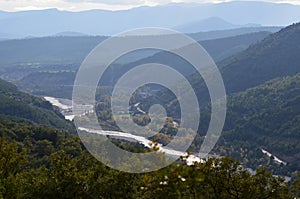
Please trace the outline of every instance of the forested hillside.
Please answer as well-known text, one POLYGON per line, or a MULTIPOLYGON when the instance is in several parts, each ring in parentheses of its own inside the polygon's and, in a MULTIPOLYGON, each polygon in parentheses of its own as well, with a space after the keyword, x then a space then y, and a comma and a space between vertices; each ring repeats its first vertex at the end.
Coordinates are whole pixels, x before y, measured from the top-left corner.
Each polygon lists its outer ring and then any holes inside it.
POLYGON ((74 127, 72 123, 68 122, 64 119, 63 115, 61 115, 58 109, 54 109, 54 107, 47 101, 37 97, 34 97, 19 91, 16 86, 10 83, 0 80, 0 116, 1 120, 11 120, 17 122, 22 122, 34 125, 43 125, 61 129, 66 129, 74 131, 74 127))
POLYGON ((300 64, 299 54, 300 50, 300 22, 287 27, 278 32, 271 35, 255 45, 251 46, 247 50, 232 58, 225 61, 220 65, 226 88, 231 93, 240 91, 260 84, 273 78, 296 74, 300 72, 299 68, 300 64))
MULTIPOLYGON (((260 158, 267 157, 260 152, 254 152, 262 149, 270 151, 273 155, 281 158, 288 165, 284 166, 277 163, 277 166, 282 168, 282 171, 277 172, 295 171, 299 170, 300 166, 299 156, 300 158, 300 137, 299 133, 300 129, 300 72, 297 75, 274 79, 266 83, 228 97, 228 109, 224 132, 219 144, 222 150, 227 149, 222 155, 228 155, 239 159, 250 167, 256 167, 261 164, 267 164, 267 161, 260 161, 260 158)), ((269 162, 271 168, 276 166, 275 162, 269 162)), ((275 168, 273 170, 280 170, 275 168)))
MULTIPOLYGON (((1 112, 3 117, 0 121, 0 198, 150 198, 225 198, 246 198, 250 196, 256 198, 268 197, 285 199, 299 196, 300 181, 296 173, 292 174, 294 183, 287 184, 283 178, 274 176, 263 167, 257 169, 256 174, 252 174, 236 160, 229 158, 209 159, 202 163, 196 163, 190 166, 186 165, 184 158, 168 167, 151 173, 141 174, 130 174, 110 169, 90 155, 83 146, 78 136, 59 128, 66 129, 70 123, 64 121, 61 115, 54 111, 51 105, 43 100, 18 91, 14 85, 1 80, 0 84, 1 92, 1 112)), ((281 102, 286 94, 293 99, 299 88, 299 75, 295 77, 272 81, 264 87, 250 90, 233 98, 232 103, 241 101, 253 92, 260 93, 265 87, 271 91, 279 84, 279 94, 287 88, 293 87, 290 93, 284 93, 273 100, 281 104, 287 103, 281 102)), ((141 152, 145 150, 138 145, 123 141, 111 140, 117 145, 126 150, 137 152, 141 152)), ((225 140, 231 134, 225 134, 225 140)), ((288 104, 293 105, 293 100, 291 100, 288 104)), ((271 100, 271 95, 266 99, 271 100)), ((240 102, 235 104, 239 106, 240 102)))
MULTIPOLYGON (((300 139, 299 135, 300 113, 299 107, 300 91, 299 78, 300 80, 300 57, 297 55, 300 50, 300 24, 294 24, 270 36, 239 54, 221 62, 220 67, 228 97, 227 112, 227 116, 223 133, 218 145, 216 153, 237 158, 249 167, 254 168, 260 165, 268 165, 268 167, 279 173, 290 173, 299 170, 299 143, 300 139), (287 165, 283 166, 274 162, 269 159, 262 153, 262 149, 270 151, 273 154, 281 158, 287 165)), ((200 77, 196 75, 191 75, 190 80, 195 89, 199 99, 202 112, 200 127, 199 132, 200 137, 195 140, 193 150, 199 149, 210 120, 209 95, 205 84, 200 77)), ((158 93, 154 98, 158 103, 165 104, 169 109, 174 118, 178 118, 178 104, 173 95, 166 91, 158 93)), ((149 102, 146 98, 143 102, 147 105, 149 102)), ((186 89, 182 89, 181 94, 184 95, 186 89)), ((153 101, 153 96, 149 101, 153 101)))
MULTIPOLYGON (((219 63, 218 65, 228 94, 239 92, 255 86, 257 86, 269 80, 279 77, 294 75, 300 72, 300 59, 298 55, 300 51, 300 22, 287 27, 276 33, 272 34, 256 44, 251 46, 246 50, 219 63)), ((192 83, 197 90, 199 95, 201 92, 201 99, 207 101, 209 97, 206 87, 200 76, 194 75, 190 78, 192 83)))
MULTIPOLYGON (((252 87, 257 86, 275 78, 294 75, 300 72, 299 66, 300 64, 300 59, 298 55, 300 51, 300 23, 294 24, 268 36, 263 40, 251 45, 245 50, 217 63, 223 79, 227 94, 230 94, 240 92, 252 87)), ((196 89, 198 97, 204 104, 209 101, 209 95, 205 83, 199 74, 194 74, 195 71, 189 63, 178 57, 166 52, 162 52, 148 58, 124 66, 125 70, 144 63, 160 63, 168 65, 179 71, 184 75, 186 75, 193 87, 196 89)), ((164 92, 159 94, 161 100, 167 103, 173 100, 170 94, 164 92)), ((185 92, 185 89, 182 89, 182 96, 185 92)), ((215 46, 217 51, 220 47, 215 46)), ((225 51, 220 51, 224 53, 225 51)))

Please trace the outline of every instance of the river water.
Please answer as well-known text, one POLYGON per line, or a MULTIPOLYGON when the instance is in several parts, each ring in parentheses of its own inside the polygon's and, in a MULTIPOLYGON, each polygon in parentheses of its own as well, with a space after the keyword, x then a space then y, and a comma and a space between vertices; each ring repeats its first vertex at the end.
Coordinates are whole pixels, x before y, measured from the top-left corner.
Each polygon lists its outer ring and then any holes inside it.
MULTIPOLYGON (((91 133, 97 134, 105 136, 113 136, 114 138, 125 139, 134 140, 139 143, 145 146, 145 147, 152 148, 152 147, 154 143, 146 138, 141 136, 134 135, 130 133, 121 132, 115 131, 97 130, 80 127, 77 129, 82 130, 91 133)), ((74 119, 74 115, 72 113, 72 101, 67 99, 58 98, 50 97, 44 97, 44 99, 48 101, 54 106, 58 107, 63 115, 65 116, 65 119, 73 121, 72 120, 74 119)), ((188 152, 184 152, 175 150, 165 147, 164 147, 160 144, 158 144, 159 150, 160 151, 166 154, 174 156, 181 156, 186 157, 188 152)), ((186 160, 187 164, 191 165, 195 162, 202 162, 205 160, 203 160, 198 157, 194 155, 190 154, 186 160)), ((89 106, 88 107, 83 105, 77 105, 77 107, 81 107, 82 110, 82 114, 91 110, 93 108, 89 106)))

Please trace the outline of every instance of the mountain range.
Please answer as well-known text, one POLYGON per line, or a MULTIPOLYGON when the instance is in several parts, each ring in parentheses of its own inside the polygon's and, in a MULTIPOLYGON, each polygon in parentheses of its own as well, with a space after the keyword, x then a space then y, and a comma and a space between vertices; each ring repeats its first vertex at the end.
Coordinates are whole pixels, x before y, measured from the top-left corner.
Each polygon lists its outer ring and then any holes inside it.
MULTIPOLYGON (((48 37, 44 38, 36 38, 21 40, 11 40, 0 42, 0 56, 4 58, 0 62, 1 77, 14 82, 23 90, 38 95, 53 95, 51 96, 70 98, 72 90, 72 85, 75 78, 76 72, 84 58, 94 47, 106 37, 48 37), (22 48, 17 47, 22 45, 22 48), (29 52, 27 49, 31 49, 29 52)), ((234 55, 244 50, 268 36, 272 32, 263 31, 251 33, 252 29, 250 28, 250 33, 223 38, 199 41, 200 44, 206 49, 213 59, 217 62, 234 55)), ((164 53, 158 53, 154 51, 137 51, 122 57, 115 62, 114 66, 115 76, 108 75, 109 78, 105 80, 107 84, 125 69, 131 68, 135 65, 162 59, 163 56, 169 56, 164 53)), ((173 65, 177 65, 176 60, 171 57, 168 64, 173 65)), ((202 36, 207 37, 202 33, 192 35, 200 39, 202 36)), ((236 31, 240 34, 240 28, 236 31)), ((210 36, 212 38, 213 32, 210 36)))
POLYGON ((268 3, 266 2, 238 1, 230 2, 214 4, 194 3, 196 4, 184 4, 182 3, 151 7, 142 7, 119 11, 95 10, 76 12, 61 11, 54 9, 32 11, 12 12, 0 12, 0 38, 15 38, 45 36, 54 35, 63 32, 79 32, 80 34, 97 35, 112 35, 130 29, 146 27, 176 28, 183 32, 196 31, 205 31, 215 29, 226 29, 235 27, 256 26, 259 24, 265 26, 284 26, 300 20, 300 5, 268 3), (263 13, 264 17, 258 14, 251 13, 263 13))
POLYGON ((206 31, 221 30, 233 29, 245 27, 259 27, 262 25, 256 24, 251 24, 239 25, 235 25, 224 20, 218 17, 211 17, 206 19, 198 21, 185 24, 180 26, 174 27, 175 30, 182 32, 189 33, 193 33, 206 31))
MULTIPOLYGON (((237 158, 250 168, 256 168, 260 165, 266 165, 278 174, 290 175, 295 171, 299 170, 300 163, 298 159, 299 155, 299 102, 300 94, 299 89, 300 58, 298 54, 300 50, 300 23, 295 23, 274 33, 263 31, 231 36, 218 39, 216 30, 214 40, 198 40, 216 61, 222 75, 228 97, 227 118, 222 136, 214 151, 218 154, 237 158), (280 165, 264 155, 262 149, 270 152, 284 161, 287 165, 280 165)), ((19 87, 28 92, 41 95, 49 94, 53 96, 65 97, 71 94, 72 83, 79 65, 74 63, 74 57, 79 60, 85 57, 84 52, 88 52, 99 42, 108 37, 70 36, 37 38, 17 40, 1 41, 3 63, 0 71, 13 74, 19 72, 23 75, 21 79, 14 79, 19 87), (37 65, 40 60, 45 62, 41 65, 37 65), (80 50, 73 50, 78 45, 80 50), (12 62, 18 59, 20 63, 12 62)), ((49 104, 39 99, 20 92, 12 85, 2 81, 1 102, 0 106, 2 117, 16 122, 20 121, 35 124, 49 125, 56 128, 62 128, 69 125, 63 119, 49 104)), ((205 83, 199 75, 190 73, 188 64, 174 58, 165 52, 158 52, 151 55, 129 63, 119 63, 113 66, 120 72, 124 72, 122 66, 126 70, 144 63, 161 63, 177 68, 186 75, 201 102, 201 120, 205 122, 199 127, 199 136, 191 147, 196 149, 201 143, 205 129, 210 119, 209 96, 205 83)), ((169 107, 170 112, 177 110, 174 96, 164 90, 154 97, 161 104, 169 107)), ((191 34, 199 38, 206 38, 204 33, 191 34)), ((141 101, 141 106, 148 103, 147 98, 141 101)), ((107 81, 112 78, 108 71, 107 81)), ((181 95, 185 95, 185 89, 181 90, 181 95)), ((233 30, 226 30, 227 34, 233 30)))

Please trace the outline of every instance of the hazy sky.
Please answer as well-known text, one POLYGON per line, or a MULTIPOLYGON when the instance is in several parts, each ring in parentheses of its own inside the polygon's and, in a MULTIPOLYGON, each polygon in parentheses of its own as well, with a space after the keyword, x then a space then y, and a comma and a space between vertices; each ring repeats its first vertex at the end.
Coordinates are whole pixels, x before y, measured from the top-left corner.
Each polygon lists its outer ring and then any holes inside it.
MULTIPOLYGON (((160 5, 175 2, 188 2, 207 3, 209 2, 214 3, 230 1, 231 0, 0 0, 0 10, 11 11, 33 10, 37 10, 51 8, 57 8, 61 10, 77 11, 84 10, 95 9, 118 10, 122 10, 145 5, 150 6, 160 5)), ((287 3, 300 4, 300 0, 264 0, 266 1, 280 3, 284 2, 287 3)))

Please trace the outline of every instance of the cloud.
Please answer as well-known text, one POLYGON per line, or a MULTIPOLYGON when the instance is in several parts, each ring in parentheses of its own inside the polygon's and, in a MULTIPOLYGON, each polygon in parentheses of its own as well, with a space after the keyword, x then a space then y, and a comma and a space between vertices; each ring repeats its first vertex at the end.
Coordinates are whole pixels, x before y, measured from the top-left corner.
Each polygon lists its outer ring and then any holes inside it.
POLYGON ((143 4, 147 1, 144 0, 68 0, 68 2, 89 2, 105 4, 114 5, 122 5, 120 4, 126 5, 143 4))
MULTIPOLYGON (((56 8, 60 10, 77 11, 94 9, 117 10, 121 10, 128 9, 141 6, 152 6, 165 4, 170 3, 190 2, 199 3, 199 0, 0 0, 0 10, 10 11, 33 10, 38 10, 52 8, 56 8)), ((300 0, 265 0, 271 2, 283 3, 281 2, 289 3, 300 4, 300 0)), ((225 2, 231 0, 201 0, 201 3, 206 3, 210 2, 215 3, 225 2)))
POLYGON ((136 2, 140 0, 129 0, 133 2, 133 4, 127 3, 128 4, 123 3, 119 3, 119 5, 115 0, 115 4, 98 1, 75 0, 65 1, 67 0, 0 0, 0 6, 1 10, 10 11, 34 10, 38 10, 52 8, 56 8, 60 10, 78 11, 85 10, 96 9, 115 10, 119 10, 128 9, 142 5, 143 2, 138 4, 136 2))

